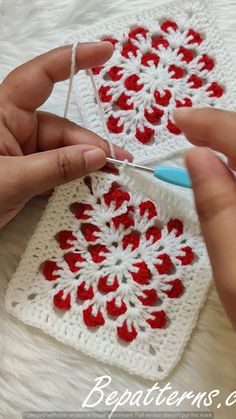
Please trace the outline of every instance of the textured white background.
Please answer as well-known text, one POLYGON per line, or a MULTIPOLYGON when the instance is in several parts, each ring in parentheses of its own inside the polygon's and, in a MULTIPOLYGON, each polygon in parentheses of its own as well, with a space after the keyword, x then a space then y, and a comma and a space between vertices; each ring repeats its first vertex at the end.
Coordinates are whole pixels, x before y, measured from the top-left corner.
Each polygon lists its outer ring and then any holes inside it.
MULTIPOLYGON (((21 412, 27 410, 80 410, 83 401, 93 385, 95 378, 106 373, 112 376, 112 383, 106 393, 116 390, 121 394, 128 387, 131 391, 144 390, 151 387, 153 383, 125 373, 116 368, 104 365, 58 342, 36 329, 24 325, 7 314, 4 307, 3 298, 9 281, 17 265, 28 240, 46 204, 45 200, 37 198, 28 204, 22 213, 0 232, 0 418, 17 418, 21 416, 21 412)), ((65 38, 78 29, 121 14, 128 14, 146 7, 168 2, 157 0, 102 0, 1 0, 0 5, 0 73, 1 80, 14 67, 38 54, 63 43, 65 38)), ((236 390, 236 339, 226 318, 214 289, 212 289, 191 340, 180 362, 170 377, 162 385, 170 381, 174 389, 181 392, 193 390, 196 392, 207 391, 217 388, 222 391, 222 404, 224 395, 236 390)), ((236 0, 209 0, 209 8, 217 19, 224 38, 232 55, 236 69, 236 0)), ((62 115, 67 84, 57 85, 53 95, 46 105, 46 109, 62 115)), ((236 417, 236 404, 234 408, 213 408, 216 418, 232 419, 236 417)), ((75 104, 70 109, 70 117, 78 122, 78 114, 75 104)), ((149 411, 156 411, 155 405, 147 407, 149 411)), ((190 405, 186 404, 179 410, 188 410, 190 405)), ((100 409, 105 408, 101 402, 100 409)))

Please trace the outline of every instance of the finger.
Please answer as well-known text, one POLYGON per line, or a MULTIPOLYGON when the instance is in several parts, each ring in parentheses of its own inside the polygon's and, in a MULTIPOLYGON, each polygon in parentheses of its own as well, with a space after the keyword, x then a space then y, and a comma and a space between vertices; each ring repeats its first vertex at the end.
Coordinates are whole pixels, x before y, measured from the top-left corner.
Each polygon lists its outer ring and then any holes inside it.
MULTIPOLYGON (((93 132, 74 123, 64 118, 45 112, 38 112, 38 149, 41 151, 53 149, 66 146, 82 144, 86 145, 90 145, 102 148, 106 155, 110 155, 110 148, 108 142, 97 135, 93 132)), ((117 159, 123 160, 127 159, 132 162, 133 156, 128 152, 114 145, 114 148, 117 159)))
POLYGON ((191 143, 195 145, 209 147, 226 155, 229 159, 232 165, 236 168, 236 113, 222 110, 209 108, 203 109, 197 109, 184 108, 180 109, 176 109, 174 115, 175 120, 177 125, 184 133, 191 143))
MULTIPOLYGON (((1 91, 6 100, 10 101, 18 107, 27 110, 34 110, 43 104, 53 90, 54 83, 67 79, 70 74, 72 45, 56 48, 31 60, 12 71, 4 80, 1 87, 1 91)), ((87 43, 79 44, 76 51, 76 69, 92 68, 100 65, 107 61, 111 56, 114 48, 110 42, 98 42, 96 43, 87 43)))
POLYGON ((64 183, 71 181, 103 167, 106 162, 106 156, 104 152, 101 148, 83 145, 65 147, 60 149, 43 152, 21 157, 1 157, 0 161, 5 158, 4 162, 7 162, 5 169, 3 164, 1 164, 0 173, 0 184, 6 186, 6 196, 12 196, 14 201, 13 206, 20 202, 29 200, 33 196, 40 194, 64 183))
POLYGON ((199 149, 193 149, 187 153, 186 162, 192 181, 195 200, 203 235, 206 243, 213 270, 215 281, 220 297, 233 324, 236 328, 236 312, 235 308, 236 300, 236 264, 235 260, 236 250, 236 182, 230 171, 218 157, 208 149, 201 148, 199 149))

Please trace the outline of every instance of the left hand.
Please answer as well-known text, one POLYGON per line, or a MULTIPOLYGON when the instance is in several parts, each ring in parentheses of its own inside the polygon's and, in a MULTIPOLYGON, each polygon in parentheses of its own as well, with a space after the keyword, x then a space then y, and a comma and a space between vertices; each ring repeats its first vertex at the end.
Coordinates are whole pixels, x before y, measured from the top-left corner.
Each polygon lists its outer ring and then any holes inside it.
MULTIPOLYGON (((66 79, 70 76, 71 56, 71 45, 55 49, 35 58, 12 71, 5 79, 0 86, 0 228, 16 215, 29 199, 61 184, 70 181, 87 174, 104 166, 109 152, 107 141, 90 131, 66 119, 47 112, 42 112, 37 110, 47 99, 52 92, 55 83, 66 79)), ((101 65, 109 59, 113 52, 113 45, 108 42, 78 44, 76 55, 76 70, 90 68, 101 65)), ((116 154, 118 159, 133 159, 130 154, 116 147, 116 154)))

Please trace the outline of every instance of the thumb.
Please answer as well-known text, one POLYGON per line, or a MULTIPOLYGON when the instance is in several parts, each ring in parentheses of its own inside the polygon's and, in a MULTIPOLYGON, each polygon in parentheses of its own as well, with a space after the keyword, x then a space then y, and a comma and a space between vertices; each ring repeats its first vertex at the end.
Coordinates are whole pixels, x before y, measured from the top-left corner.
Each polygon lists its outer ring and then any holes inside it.
POLYGON ((186 156, 186 164, 191 177, 195 197, 196 207, 198 213, 202 231, 207 247, 218 292, 228 315, 235 328, 236 328, 236 312, 235 308, 236 302, 236 182, 234 177, 226 165, 214 154, 209 149, 201 148, 196 148, 189 151, 186 156))
POLYGON ((6 166, 5 171, 5 175, 0 176, 0 185, 5 185, 3 189, 7 190, 5 197, 11 197, 12 205, 27 201, 34 196, 42 193, 64 183, 71 181, 103 167, 106 163, 106 154, 101 148, 85 145, 75 145, 38 153, 31 155, 19 157, 3 157, 5 163, 2 167, 6 166))

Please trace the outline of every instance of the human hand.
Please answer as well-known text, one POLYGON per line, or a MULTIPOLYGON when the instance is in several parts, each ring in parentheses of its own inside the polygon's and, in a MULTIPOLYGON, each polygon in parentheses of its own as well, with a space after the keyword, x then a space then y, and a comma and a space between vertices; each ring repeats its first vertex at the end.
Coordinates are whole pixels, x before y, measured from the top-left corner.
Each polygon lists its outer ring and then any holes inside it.
MULTIPOLYGON (((55 49, 35 58, 12 71, 4 80, 0 87, 0 224, 0 228, 16 215, 25 204, 29 200, 34 196, 45 192, 59 185, 87 174, 104 166, 106 157, 109 153, 109 148, 107 142, 92 132, 64 118, 46 112, 36 111, 50 96, 53 89, 54 83, 67 79, 70 75, 71 57, 71 45, 55 49)), ((81 44, 77 47, 76 56, 76 70, 90 68, 101 65, 109 59, 113 52, 113 45, 107 42, 81 44)), ((116 147, 116 154, 118 159, 133 159, 130 154, 116 147)))
POLYGON ((192 180, 195 201, 203 235, 206 243, 218 292, 227 313, 234 327, 236 328, 236 216, 236 179, 230 170, 209 148, 223 153, 228 159, 228 165, 236 171, 236 113, 213 109, 189 109, 183 108, 175 111, 175 121, 191 143, 200 147, 189 150, 186 156, 186 164, 192 180))

